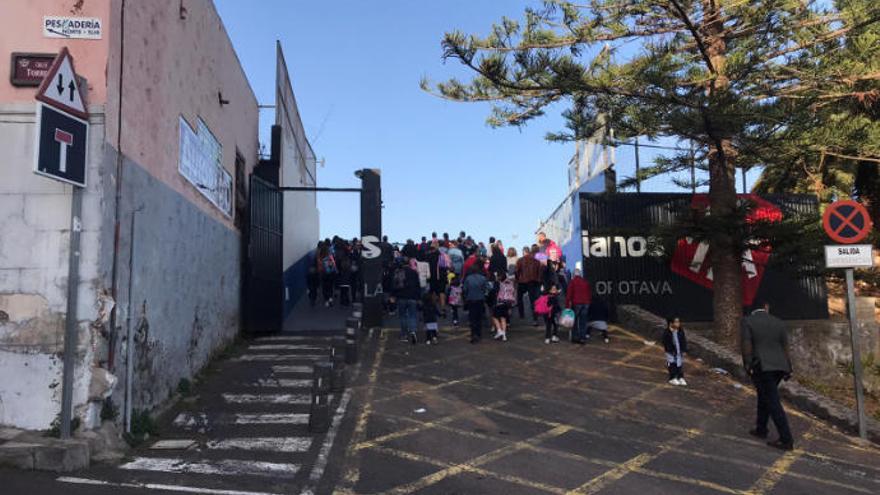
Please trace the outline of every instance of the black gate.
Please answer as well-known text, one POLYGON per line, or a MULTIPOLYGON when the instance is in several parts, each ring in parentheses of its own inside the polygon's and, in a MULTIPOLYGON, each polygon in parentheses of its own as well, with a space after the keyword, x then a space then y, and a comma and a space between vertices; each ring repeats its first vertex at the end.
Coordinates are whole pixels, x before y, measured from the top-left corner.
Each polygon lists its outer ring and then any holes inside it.
POLYGON ((283 265, 283 221, 282 194, 276 186, 252 174, 250 178, 249 222, 247 230, 247 257, 244 301, 245 311, 245 331, 252 334, 280 332, 282 326, 283 304, 283 283, 282 279, 283 265))

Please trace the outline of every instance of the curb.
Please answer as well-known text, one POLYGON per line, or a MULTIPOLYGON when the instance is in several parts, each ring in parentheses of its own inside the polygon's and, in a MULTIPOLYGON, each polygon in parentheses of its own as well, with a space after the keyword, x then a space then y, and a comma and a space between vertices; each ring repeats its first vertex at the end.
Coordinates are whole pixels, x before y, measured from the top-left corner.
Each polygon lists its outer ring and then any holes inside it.
POLYGON ((63 440, 44 436, 39 432, 0 427, 0 467, 63 473, 89 468, 93 462, 110 462, 122 458, 125 447, 124 443, 116 434, 116 428, 111 422, 107 422, 98 429, 78 432, 74 438, 63 440))
MULTIPOLYGON (((790 380, 779 387, 783 397, 800 409, 832 424, 852 434, 858 434, 858 423, 855 411, 840 404, 799 384, 796 380, 790 380)), ((691 354, 702 359, 708 365, 725 369, 733 377, 744 384, 751 385, 751 381, 742 366, 741 356, 727 348, 700 335, 688 334, 688 341, 691 354)), ((659 340, 666 323, 664 319, 637 306, 631 305, 619 305, 617 309, 619 322, 623 326, 653 340, 659 340)), ((880 422, 868 417, 867 422, 868 439, 872 442, 880 444, 880 422)))

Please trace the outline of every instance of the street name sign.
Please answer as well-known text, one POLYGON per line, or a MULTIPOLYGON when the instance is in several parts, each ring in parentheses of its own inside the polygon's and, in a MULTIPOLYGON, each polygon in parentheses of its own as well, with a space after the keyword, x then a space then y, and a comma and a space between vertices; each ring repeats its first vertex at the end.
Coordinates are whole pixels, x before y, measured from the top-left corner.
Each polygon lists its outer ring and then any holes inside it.
POLYGON ((73 59, 65 46, 56 58, 39 88, 36 99, 67 113, 82 119, 87 119, 88 115, 81 86, 76 76, 73 59))
POLYGON ((825 250, 826 268, 844 268, 873 267, 872 245, 868 244, 854 245, 826 245, 825 250))

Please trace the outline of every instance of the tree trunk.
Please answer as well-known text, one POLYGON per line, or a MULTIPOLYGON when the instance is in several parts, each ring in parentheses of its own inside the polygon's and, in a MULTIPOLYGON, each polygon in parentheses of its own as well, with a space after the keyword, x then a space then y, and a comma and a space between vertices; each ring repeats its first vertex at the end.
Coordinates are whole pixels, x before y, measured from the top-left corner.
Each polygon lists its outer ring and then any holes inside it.
MULTIPOLYGON (((735 346, 738 340, 739 325, 742 314, 742 284, 741 255, 738 251, 738 234, 728 232, 719 232, 714 235, 710 242, 713 283, 714 337, 717 342, 731 346, 735 346)), ((737 203, 735 184, 735 169, 733 163, 733 151, 728 140, 722 140, 722 149, 731 153, 721 153, 716 150, 709 153, 710 188, 709 195, 710 210, 712 215, 728 216, 735 211, 737 203)))

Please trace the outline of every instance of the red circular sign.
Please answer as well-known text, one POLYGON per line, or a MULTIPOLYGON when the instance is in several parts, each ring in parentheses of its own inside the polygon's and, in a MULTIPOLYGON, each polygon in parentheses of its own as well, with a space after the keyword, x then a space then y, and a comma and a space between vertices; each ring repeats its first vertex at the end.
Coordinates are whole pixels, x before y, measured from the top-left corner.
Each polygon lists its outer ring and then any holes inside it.
POLYGON ((844 244, 852 244, 861 241, 872 231, 872 221, 866 208, 858 202, 851 200, 843 200, 835 202, 828 206, 823 215, 823 227, 827 234, 832 240, 844 244))

